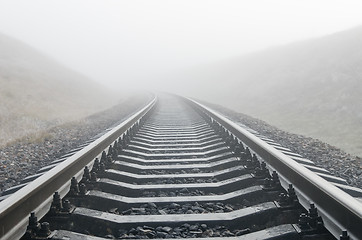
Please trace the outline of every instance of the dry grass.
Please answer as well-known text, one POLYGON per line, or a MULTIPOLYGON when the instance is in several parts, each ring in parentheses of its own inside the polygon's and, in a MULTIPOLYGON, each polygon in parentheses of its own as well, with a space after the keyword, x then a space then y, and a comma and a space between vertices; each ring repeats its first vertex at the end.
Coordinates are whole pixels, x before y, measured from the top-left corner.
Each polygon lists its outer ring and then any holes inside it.
POLYGON ((172 85, 177 79, 176 86, 181 93, 221 105, 266 121, 284 130, 317 138, 339 147, 352 154, 362 156, 361 136, 362 132, 362 49, 362 27, 324 37, 273 48, 213 64, 197 67, 165 77, 173 80, 172 85))
POLYGON ((21 138, 32 135, 35 141, 42 139, 44 132, 51 127, 67 122, 83 118, 89 115, 103 110, 117 103, 117 98, 115 94, 85 77, 68 69, 51 59, 45 56, 28 46, 20 42, 0 34, 0 146, 21 138))

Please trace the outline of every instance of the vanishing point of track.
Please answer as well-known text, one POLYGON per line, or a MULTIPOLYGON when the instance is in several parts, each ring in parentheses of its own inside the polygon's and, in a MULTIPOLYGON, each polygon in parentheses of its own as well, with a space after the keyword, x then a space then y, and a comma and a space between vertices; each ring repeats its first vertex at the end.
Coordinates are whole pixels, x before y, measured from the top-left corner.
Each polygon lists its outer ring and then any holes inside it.
POLYGON ((0 203, 0 239, 163 239, 167 238, 262 239, 362 239, 362 190, 348 186, 345 180, 332 176, 325 169, 317 167, 314 163, 250 129, 232 122, 214 111, 192 100, 170 95, 160 95, 142 109, 113 129, 60 159, 55 160, 52 165, 27 178, 22 185, 9 190, 0 203))

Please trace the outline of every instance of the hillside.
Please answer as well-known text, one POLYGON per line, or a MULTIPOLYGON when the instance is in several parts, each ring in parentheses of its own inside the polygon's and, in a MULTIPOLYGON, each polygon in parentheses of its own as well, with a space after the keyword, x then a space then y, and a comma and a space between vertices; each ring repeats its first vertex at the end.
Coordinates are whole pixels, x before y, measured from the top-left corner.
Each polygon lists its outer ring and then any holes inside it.
POLYGON ((23 137, 28 134, 40 131, 60 123, 78 119, 104 109, 115 104, 118 99, 106 89, 89 79, 63 66, 50 58, 43 55, 36 50, 19 41, 0 34, 0 146, 15 139, 23 137))
POLYGON ((277 47, 256 53, 205 66, 196 67, 176 74, 180 93, 219 104, 264 120, 278 127, 288 131, 316 138, 341 148, 350 153, 362 156, 362 39, 362 27, 361 27, 319 38, 277 47), (207 88, 203 87, 204 82, 211 84, 207 88), (192 84, 190 88, 185 88, 188 84, 192 84))

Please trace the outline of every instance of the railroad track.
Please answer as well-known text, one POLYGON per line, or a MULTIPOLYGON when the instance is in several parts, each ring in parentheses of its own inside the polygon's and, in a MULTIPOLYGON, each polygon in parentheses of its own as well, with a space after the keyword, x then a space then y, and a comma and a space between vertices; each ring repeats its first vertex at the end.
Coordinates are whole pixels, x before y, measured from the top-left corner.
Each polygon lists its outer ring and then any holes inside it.
POLYGON ((343 179, 333 177, 325 170, 317 167, 310 161, 247 128, 238 125, 200 104, 191 100, 162 94, 159 98, 101 137, 73 152, 47 168, 47 172, 29 177, 30 181, 14 189, 18 190, 0 202, 0 227, 2 239, 130 239, 145 238, 286 239, 362 239, 362 206, 358 199, 362 197, 361 190, 347 186, 343 179))

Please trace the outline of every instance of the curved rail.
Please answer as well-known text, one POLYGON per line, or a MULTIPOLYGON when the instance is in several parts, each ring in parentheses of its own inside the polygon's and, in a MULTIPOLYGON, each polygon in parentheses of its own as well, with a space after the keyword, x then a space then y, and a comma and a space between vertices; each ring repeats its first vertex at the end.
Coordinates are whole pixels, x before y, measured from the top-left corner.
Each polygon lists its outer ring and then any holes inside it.
POLYGON ((37 217, 40 218, 44 216, 49 209, 54 192, 58 191, 61 197, 65 196, 70 187, 70 180, 74 175, 78 180, 82 176, 83 170, 85 166, 92 165, 95 158, 100 156, 100 154, 130 127, 149 111, 154 105, 157 99, 155 97, 152 101, 139 111, 105 134, 63 162, 29 184, 13 194, 9 197, 0 203, 0 239, 19 239, 25 232, 29 216, 31 212, 35 211, 37 217))
POLYGON ((362 239, 362 233, 361 229, 362 223, 362 204, 354 198, 296 162, 257 137, 233 122, 207 107, 191 99, 186 99, 192 104, 198 108, 225 127, 243 142, 247 145, 269 165, 273 169, 277 171, 282 183, 283 187, 287 189, 289 184, 293 184, 299 199, 304 208, 308 209, 311 203, 315 203, 327 229, 338 239, 343 231, 347 231, 351 239, 362 239))

